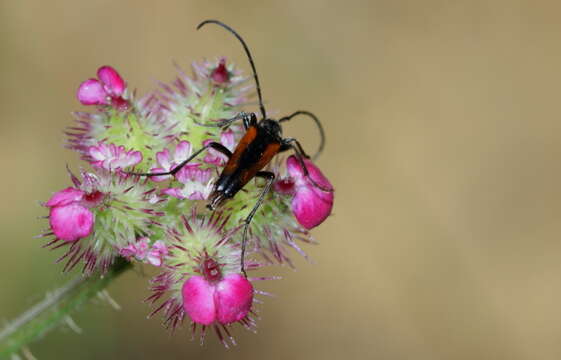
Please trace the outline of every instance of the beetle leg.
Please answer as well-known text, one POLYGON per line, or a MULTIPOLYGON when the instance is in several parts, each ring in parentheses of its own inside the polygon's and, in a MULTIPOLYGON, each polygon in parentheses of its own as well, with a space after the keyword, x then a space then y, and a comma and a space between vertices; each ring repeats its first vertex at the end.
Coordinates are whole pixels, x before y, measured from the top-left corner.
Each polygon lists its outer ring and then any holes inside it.
POLYGON ((320 121, 313 113, 306 111, 297 111, 289 115, 281 118, 277 121, 280 123, 291 120, 294 117, 298 115, 304 115, 308 116, 313 119, 320 133, 320 143, 319 147, 317 151, 312 158, 315 161, 323 151, 325 144, 325 134, 324 130, 320 121))
POLYGON ((280 151, 285 151, 291 149, 293 149, 296 157, 300 164, 303 170, 305 177, 311 182, 313 186, 323 191, 328 192, 332 192, 335 191, 331 188, 327 188, 320 185, 310 177, 308 169, 304 162, 303 158, 309 159, 309 156, 307 156, 298 140, 294 138, 287 138, 283 140, 280 151))
POLYGON ((255 114, 253 113, 240 112, 240 113, 233 117, 229 119, 223 119, 216 122, 210 124, 206 124, 193 120, 197 125, 205 127, 214 127, 227 128, 233 123, 239 120, 243 120, 243 125, 246 131, 250 126, 257 121, 255 114))
POLYGON ((204 146, 200 149, 194 152, 190 157, 183 161, 178 165, 171 170, 167 172, 153 173, 142 173, 126 172, 126 174, 133 175, 150 177, 155 176, 174 175, 184 167, 188 163, 205 150, 209 148, 212 148, 224 154, 229 158, 232 156, 231 151, 221 144, 216 142, 210 142, 204 146))
POLYGON ((247 234, 250 223, 256 212, 264 200, 265 196, 269 191, 273 183, 275 178, 275 174, 271 172, 267 171, 259 171, 255 176, 267 179, 267 184, 263 189, 256 203, 251 211, 244 221, 244 228, 241 246, 241 259, 240 263, 241 271, 247 279, 247 275, 245 269, 245 255, 247 239, 247 234))
POLYGON ((279 152, 283 152, 292 149, 299 152, 304 158, 309 159, 310 159, 310 157, 304 150, 302 146, 299 141, 295 138, 284 138, 279 152), (296 144, 296 147, 293 145, 296 144))

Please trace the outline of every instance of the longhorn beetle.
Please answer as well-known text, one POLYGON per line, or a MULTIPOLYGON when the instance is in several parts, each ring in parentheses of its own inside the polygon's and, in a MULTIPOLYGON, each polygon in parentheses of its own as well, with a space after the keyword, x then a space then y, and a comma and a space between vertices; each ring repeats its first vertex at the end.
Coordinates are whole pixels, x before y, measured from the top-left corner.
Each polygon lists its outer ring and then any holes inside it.
POLYGON ((129 173, 133 175, 152 176, 174 175, 183 167, 202 152, 210 148, 218 151, 227 156, 228 160, 222 172, 215 183, 208 199, 207 208, 214 211, 226 200, 234 197, 253 177, 260 177, 266 179, 267 183, 261 192, 254 207, 244 221, 244 228, 241 247, 241 272, 247 277, 244 265, 244 258, 246 246, 248 228, 255 214, 274 182, 275 174, 269 171, 261 171, 277 153, 293 149, 306 178, 317 188, 327 192, 332 192, 332 189, 323 187, 318 184, 309 176, 309 172, 302 158, 310 158, 296 138, 282 138, 282 132, 281 123, 289 120, 298 115, 305 115, 313 119, 320 132, 320 146, 313 159, 317 158, 323 150, 325 142, 324 130, 318 118, 313 114, 307 111, 297 111, 278 120, 268 118, 263 103, 260 85, 253 59, 246 43, 238 33, 226 24, 216 20, 205 20, 197 26, 197 30, 209 23, 221 26, 234 35, 241 43, 249 60, 256 86, 261 116, 259 121, 254 113, 241 112, 233 118, 220 120, 212 124, 198 124, 203 126, 226 128, 236 121, 242 120, 245 133, 237 145, 233 153, 220 143, 210 142, 197 151, 170 171, 155 173, 129 173))

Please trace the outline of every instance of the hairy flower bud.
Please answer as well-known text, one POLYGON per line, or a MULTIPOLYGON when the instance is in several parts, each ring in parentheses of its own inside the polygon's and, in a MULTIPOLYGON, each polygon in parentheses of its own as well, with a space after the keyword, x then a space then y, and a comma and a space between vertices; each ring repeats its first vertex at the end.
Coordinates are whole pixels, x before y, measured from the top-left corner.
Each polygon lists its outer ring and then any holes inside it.
POLYGON ((89 273, 97 269, 105 271, 119 253, 119 250, 136 241, 137 237, 154 233, 160 224, 155 220, 164 214, 160 212, 162 200, 155 195, 154 191, 144 184, 138 183, 138 179, 120 176, 112 176, 110 172, 101 170, 95 173, 82 173, 82 182, 73 176, 76 187, 65 189, 54 194, 45 206, 50 208, 49 220, 51 232, 44 235, 54 235, 55 239, 47 244, 59 248, 58 242, 62 240, 66 244, 72 244, 67 251, 59 260, 67 259, 65 270, 73 268, 80 260, 84 261, 84 271, 89 273))
MULTIPOLYGON (((233 340, 225 326, 237 322, 251 330, 255 325, 250 315, 254 300, 254 290, 250 280, 240 274, 240 251, 238 245, 231 241, 239 228, 228 231, 224 229, 228 219, 218 214, 208 218, 193 212, 189 218, 184 217, 180 227, 168 229, 168 235, 172 240, 168 247, 169 251, 165 260, 166 267, 163 272, 152 280, 153 295, 146 300, 155 303, 167 294, 168 298, 154 310, 152 314, 163 311, 166 319, 165 323, 172 328, 176 327, 186 315, 193 321, 195 331, 196 324, 202 325, 202 338, 209 326, 214 328, 222 342, 226 345, 221 329, 233 340)), ((261 266, 258 262, 246 260, 246 270, 250 271, 261 266)))

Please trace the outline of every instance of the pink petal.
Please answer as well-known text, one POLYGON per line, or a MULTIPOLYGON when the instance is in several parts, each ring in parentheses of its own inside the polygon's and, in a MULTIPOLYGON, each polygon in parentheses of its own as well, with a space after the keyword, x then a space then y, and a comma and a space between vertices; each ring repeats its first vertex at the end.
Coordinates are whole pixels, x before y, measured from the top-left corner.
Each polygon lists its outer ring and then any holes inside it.
POLYGON ((130 157, 130 159, 135 165, 141 162, 143 158, 142 155, 143 154, 139 151, 134 151, 129 155, 130 157))
POLYGON ((141 162, 143 158, 142 153, 139 151, 135 151, 131 150, 121 155, 120 158, 116 159, 114 163, 114 168, 121 168, 130 167, 135 165, 141 162))
POLYGON ((158 252, 156 251, 151 251, 147 254, 146 259, 148 262, 150 264, 154 266, 159 267, 162 265, 163 261, 162 255, 158 252))
POLYGON ((81 238, 87 237, 92 231, 94 218, 92 212, 87 208, 77 204, 70 204, 63 206, 58 206, 51 209, 49 219, 52 230, 56 237, 67 242, 73 242, 81 238))
MULTIPOLYGON (((161 182, 167 180, 170 175, 164 175, 160 176, 153 176, 149 177, 149 179, 155 182, 161 182)), ((150 173, 163 173, 168 171, 168 170, 161 168, 152 168, 151 170, 150 168, 150 173)))
POLYGON ((192 321, 204 325, 210 325, 216 320, 216 311, 214 297, 215 288, 201 276, 193 276, 184 283, 182 288, 183 304, 183 308, 192 321))
POLYGON ((239 274, 231 274, 226 276, 217 284, 216 297, 217 319, 222 324, 229 324, 240 320, 246 317, 252 306, 254 293, 252 284, 243 276, 239 274))
POLYGON ((138 260, 143 260, 147 255, 148 250, 149 246, 149 239, 146 237, 142 237, 136 242, 135 247, 136 252, 135 255, 138 260))
MULTIPOLYGON (((203 160, 205 163, 218 166, 222 166, 226 163, 227 159, 225 155, 218 151, 212 148, 209 148, 205 157, 203 160)), ((210 140, 205 140, 202 144, 206 146, 209 143, 213 141, 209 139, 210 140)))
POLYGON ((134 244, 129 244, 128 246, 124 247, 119 250, 119 254, 124 257, 128 259, 129 259, 135 255, 136 253, 136 248, 134 244))
POLYGON ((95 160, 96 161, 102 161, 104 160, 110 155, 108 151, 103 143, 101 143, 97 146, 92 146, 88 148, 88 152, 91 158, 95 160))
POLYGON ((164 171, 169 171, 171 167, 171 162, 170 153, 168 149, 164 149, 163 151, 159 152, 156 153, 156 159, 159 164, 163 167, 164 171))
POLYGON ((111 95, 115 97, 120 97, 123 93, 125 89, 125 82, 115 69, 109 66, 103 66, 98 69, 97 75, 98 77, 104 85, 105 90, 111 95))
POLYGON ((198 182, 202 184, 207 183, 212 175, 212 169, 201 169, 200 164, 196 163, 189 163, 182 168, 176 175, 176 179, 180 182, 184 184, 191 182, 198 182))
POLYGON ((160 240, 158 240, 153 244, 152 249, 159 252, 163 255, 167 255, 168 253, 168 249, 164 242, 160 240))
POLYGON ((177 146, 175 150, 174 159, 177 165, 185 160, 191 155, 192 151, 192 147, 190 143, 186 141, 181 141, 177 146))
POLYGON ((190 194, 189 194, 187 198, 190 200, 205 200, 206 198, 205 194, 204 194, 200 191, 195 191, 190 194))
MULTIPOLYGON (((311 184, 304 174, 304 172, 298 160, 295 156, 290 156, 287 160, 287 169, 291 177, 295 179, 297 186, 306 186, 309 184, 311 184)), ((323 187, 333 189, 331 184, 328 179, 324 176, 320 170, 311 160, 307 159, 303 159, 305 165, 308 170, 310 177, 319 185, 323 187)))
POLYGON ((141 152, 132 150, 128 151, 122 146, 117 146, 114 144, 106 144, 101 142, 96 146, 92 146, 88 148, 88 152, 93 160, 92 165, 109 170, 114 170, 136 165, 142 161, 142 156, 141 152))
POLYGON ((161 193, 180 199, 184 199, 186 198, 183 194, 181 190, 182 189, 174 188, 167 188, 161 190, 161 193))
POLYGON ((164 257, 168 254, 168 250, 165 244, 160 240, 159 240, 154 243, 151 250, 148 253, 146 258, 149 263, 153 265, 158 267, 162 265, 164 257))
POLYGON ((102 84, 98 80, 94 79, 90 79, 81 83, 77 91, 77 97, 80 102, 84 105, 105 105, 109 104, 108 99, 108 95, 104 89, 102 84))
POLYGON ((48 201, 44 206, 50 207, 67 205, 71 203, 80 201, 85 193, 81 190, 69 187, 54 194, 48 201))
POLYGON ((307 229, 312 229, 320 224, 330 215, 333 205, 333 193, 324 192, 312 186, 310 187, 302 187, 297 189, 291 204, 292 211, 298 222, 307 229))
POLYGON ((230 129, 229 129, 221 133, 221 141, 222 145, 223 145, 231 151, 234 151, 235 145, 236 145, 235 140, 234 132, 230 129))

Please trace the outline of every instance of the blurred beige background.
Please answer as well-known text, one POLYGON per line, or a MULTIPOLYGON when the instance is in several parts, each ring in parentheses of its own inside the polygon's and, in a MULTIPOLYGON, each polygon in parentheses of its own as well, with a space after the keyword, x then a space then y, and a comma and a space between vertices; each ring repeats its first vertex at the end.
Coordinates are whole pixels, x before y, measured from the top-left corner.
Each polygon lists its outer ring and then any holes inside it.
MULTIPOLYGON (((132 86, 144 93, 154 88, 154 79, 172 80, 174 60, 186 68, 191 61, 223 54, 249 69, 239 43, 217 27, 195 32, 195 25, 207 18, 221 19, 238 30, 248 42, 255 57, 269 108, 284 113, 303 108, 318 113, 327 128, 328 144, 320 164, 337 188, 335 214, 314 232, 321 245, 306 248, 317 264, 311 265, 297 257, 298 270, 272 269, 285 278, 262 286, 278 295, 260 307, 262 316, 257 336, 238 328, 235 332, 239 345, 227 352, 212 338, 201 348, 184 329, 171 337, 157 319, 145 320, 149 308, 140 301, 148 294, 143 274, 128 274, 110 287, 111 294, 124 309, 116 312, 104 303, 90 306, 74 319, 84 332, 80 336, 69 329, 56 330, 30 349, 38 359, 175 359, 209 358, 252 359, 561 359, 561 159, 561 6, 552 1, 359 1, 333 2, 286 0, 281 2, 253 1, 21 1, 0 1, 0 141, 2 205, 0 209, 0 322, 11 319, 68 277, 60 274, 61 266, 52 264, 59 254, 40 249, 41 241, 33 238, 47 223, 36 218, 47 213, 37 203, 70 183, 64 166, 79 167, 76 154, 62 148, 64 127, 72 124, 70 112, 81 108, 73 95, 78 84, 105 63, 115 66, 132 86)), ((318 145, 315 130, 306 120, 288 125, 285 133, 299 136, 309 148, 318 145)))

